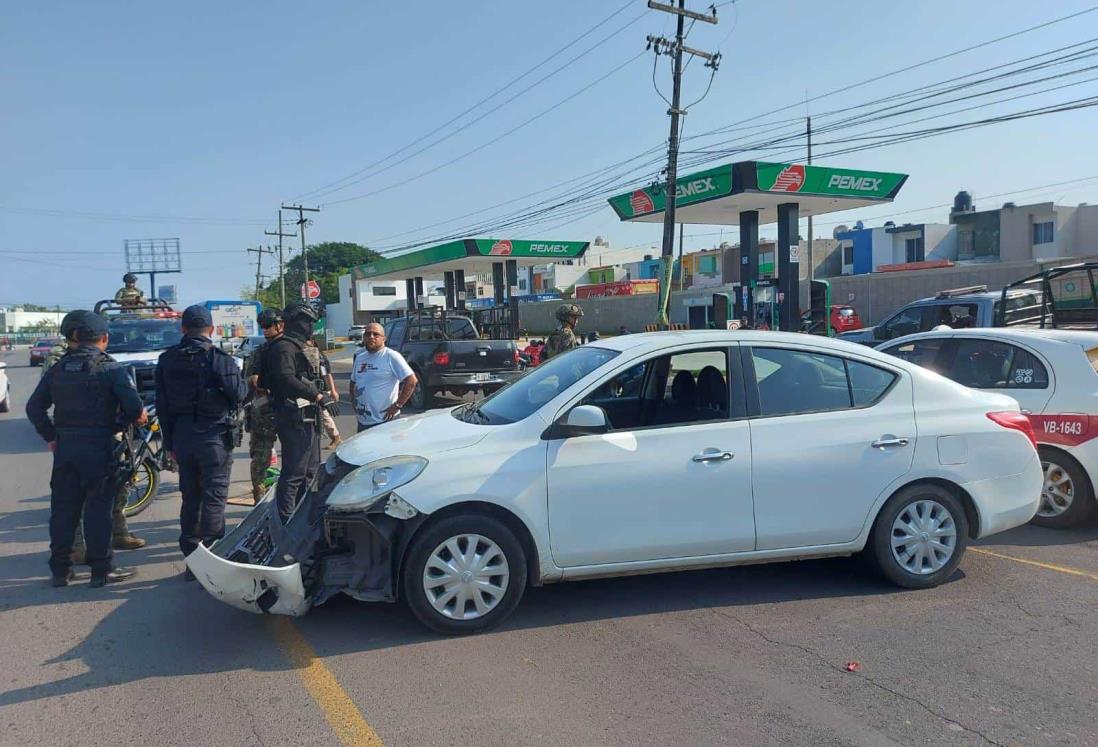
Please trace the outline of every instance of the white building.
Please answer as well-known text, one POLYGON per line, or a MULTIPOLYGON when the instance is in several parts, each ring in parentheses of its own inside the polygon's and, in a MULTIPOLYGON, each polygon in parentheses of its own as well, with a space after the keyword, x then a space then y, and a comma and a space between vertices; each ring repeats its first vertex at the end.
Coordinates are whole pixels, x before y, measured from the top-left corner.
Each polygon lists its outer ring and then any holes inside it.
MULTIPOLYGON (((338 281, 340 303, 326 305, 327 325, 338 336, 344 336, 352 324, 365 324, 372 321, 383 321, 398 315, 403 310, 407 309, 408 302, 405 282, 368 281, 360 279, 354 282, 355 289, 352 294, 352 274, 341 275, 338 281)), ((429 303, 443 303, 435 299, 444 295, 442 284, 425 280, 425 291, 429 297, 429 303)))
POLYGON ((44 327, 48 324, 52 327, 51 331, 56 332, 60 327, 60 323, 66 312, 60 311, 41 312, 37 311, 26 311, 21 307, 0 307, 0 332, 7 333, 16 333, 22 331, 29 331, 33 328, 44 327))

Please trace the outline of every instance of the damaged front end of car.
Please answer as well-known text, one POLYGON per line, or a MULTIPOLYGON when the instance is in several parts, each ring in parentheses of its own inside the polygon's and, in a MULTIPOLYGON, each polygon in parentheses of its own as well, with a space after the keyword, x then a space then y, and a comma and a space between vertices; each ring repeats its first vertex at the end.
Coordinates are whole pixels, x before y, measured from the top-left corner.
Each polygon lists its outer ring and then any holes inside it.
POLYGON ((250 612, 299 616, 341 592, 363 601, 396 601, 397 593, 396 575, 398 563, 414 531, 427 517, 399 496, 397 490, 417 477, 427 465, 427 459, 410 456, 388 457, 359 467, 331 454, 285 526, 279 518, 273 488, 235 529, 209 548, 201 546, 187 558, 187 564, 204 588, 217 598, 233 606, 250 612))

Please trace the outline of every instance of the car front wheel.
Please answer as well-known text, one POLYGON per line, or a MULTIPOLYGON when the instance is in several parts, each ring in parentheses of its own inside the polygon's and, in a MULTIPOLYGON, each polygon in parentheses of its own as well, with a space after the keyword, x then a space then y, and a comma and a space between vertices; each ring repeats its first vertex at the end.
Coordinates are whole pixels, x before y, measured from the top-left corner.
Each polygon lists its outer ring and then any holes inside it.
POLYGON ((402 572, 402 584, 404 597, 413 614, 431 630, 448 635, 475 633, 495 626, 511 614, 520 601, 526 586, 527 563, 521 544, 507 526, 492 517, 468 514, 449 517, 425 528, 409 549, 402 572))
POLYGON ((1044 477, 1041 499, 1037 513, 1032 520, 1033 524, 1048 528, 1062 529, 1078 525, 1089 516, 1094 507, 1094 503, 1088 479, 1082 469, 1075 461, 1059 451, 1042 446, 1039 451, 1044 477))
POLYGON ((874 525, 867 550, 875 565, 888 580, 903 588, 929 588, 939 585, 949 578, 960 561, 968 541, 968 523, 963 507, 957 497, 941 486, 928 484, 910 486, 893 495, 884 505, 874 525))

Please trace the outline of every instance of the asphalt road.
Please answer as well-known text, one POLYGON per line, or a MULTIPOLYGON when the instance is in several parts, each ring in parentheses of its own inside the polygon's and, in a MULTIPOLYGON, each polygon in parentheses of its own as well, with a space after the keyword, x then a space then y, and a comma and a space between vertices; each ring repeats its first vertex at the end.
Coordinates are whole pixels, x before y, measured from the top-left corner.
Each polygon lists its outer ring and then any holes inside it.
MULTIPOLYGON (((195 584, 181 581, 183 566, 176 546, 178 499, 171 473, 156 503, 131 524, 150 547, 116 556, 141 568, 134 581, 93 591, 83 584, 57 590, 47 586, 49 456, 21 412, 39 369, 8 369, 16 411, 0 418, 0 744, 333 745, 382 741, 389 745, 518 744, 602 745, 675 744, 793 745, 980 744, 1029 745, 1098 744, 1098 620, 1098 524, 1071 533, 1024 528, 996 537, 965 557, 953 581, 933 591, 899 592, 868 575, 855 559, 839 559, 573 583, 531 590, 515 615, 499 631, 449 640, 426 634, 401 607, 333 600, 298 621, 253 616, 220 604, 195 584)), ((235 469, 234 493, 246 490, 246 451, 240 451, 235 469)), ((25 351, 0 358, 23 367, 25 351)))

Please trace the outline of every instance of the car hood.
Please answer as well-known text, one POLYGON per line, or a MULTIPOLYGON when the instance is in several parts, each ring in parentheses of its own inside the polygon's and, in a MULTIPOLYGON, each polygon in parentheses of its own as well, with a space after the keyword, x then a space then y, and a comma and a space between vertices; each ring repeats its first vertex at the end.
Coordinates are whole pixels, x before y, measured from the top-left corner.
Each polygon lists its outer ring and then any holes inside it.
POLYGON ((157 362, 163 350, 155 351, 112 353, 111 356, 115 361, 122 363, 157 362))
POLYGON ((428 458, 435 454, 470 447, 487 437, 492 427, 464 422, 452 416, 450 410, 438 410, 396 420, 376 426, 347 439, 337 448, 336 455, 342 461, 359 466, 387 457, 401 455, 422 456, 428 458))

